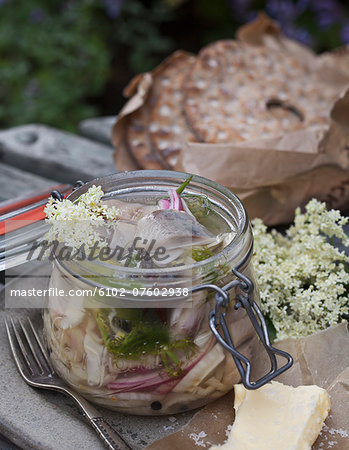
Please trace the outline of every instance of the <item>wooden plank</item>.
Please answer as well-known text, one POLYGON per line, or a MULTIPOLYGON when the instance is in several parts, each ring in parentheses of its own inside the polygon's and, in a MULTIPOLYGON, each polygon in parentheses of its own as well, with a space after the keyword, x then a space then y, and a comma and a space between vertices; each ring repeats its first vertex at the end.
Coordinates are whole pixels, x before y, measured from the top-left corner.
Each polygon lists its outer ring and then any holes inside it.
POLYGON ((82 137, 47 126, 33 124, 16 127, 0 132, 0 162, 8 164, 43 177, 66 183, 73 183, 79 179, 85 181, 116 172, 113 160, 113 153, 108 146, 94 142, 82 137))
POLYGON ((57 184, 57 181, 48 179, 37 175, 32 174, 8 165, 0 163, 0 202, 14 198, 23 195, 23 194, 45 189, 53 186, 57 184))
MULTIPOLYGON (((12 199, 28 193, 44 190, 57 184, 57 181, 41 177, 5 164, 0 163, 0 202, 12 199)), ((0 292, 3 287, 5 282, 5 273, 3 270, 0 274, 0 292)), ((2 445, 3 443, 0 435, 0 448, 3 449, 2 445)), ((13 448, 9 446, 8 449, 13 448)))
POLYGON ((0 449, 3 450, 20 450, 20 448, 18 447, 13 443, 7 440, 4 436, 0 436, 0 449))
POLYGON ((108 145, 112 148, 111 137, 112 128, 116 120, 116 116, 105 116, 107 117, 94 118, 88 119, 81 122, 78 127, 80 133, 88 138, 108 145))

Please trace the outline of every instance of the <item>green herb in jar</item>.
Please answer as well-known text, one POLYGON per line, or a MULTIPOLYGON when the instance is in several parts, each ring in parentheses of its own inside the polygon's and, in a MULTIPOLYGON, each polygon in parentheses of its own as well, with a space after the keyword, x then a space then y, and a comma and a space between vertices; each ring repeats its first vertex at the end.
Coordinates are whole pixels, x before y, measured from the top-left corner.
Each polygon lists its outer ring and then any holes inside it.
POLYGON ((116 310, 104 309, 100 309, 95 315, 98 326, 105 344, 110 354, 117 359, 136 360, 146 355, 156 355, 160 356, 166 372, 169 376, 176 377, 181 375, 182 371, 180 358, 176 354, 177 351, 183 351, 189 356, 195 351, 195 345, 192 340, 186 339, 172 340, 166 325, 160 322, 139 322, 134 325, 128 334, 120 328, 116 329, 115 324, 111 327, 110 318, 116 310))

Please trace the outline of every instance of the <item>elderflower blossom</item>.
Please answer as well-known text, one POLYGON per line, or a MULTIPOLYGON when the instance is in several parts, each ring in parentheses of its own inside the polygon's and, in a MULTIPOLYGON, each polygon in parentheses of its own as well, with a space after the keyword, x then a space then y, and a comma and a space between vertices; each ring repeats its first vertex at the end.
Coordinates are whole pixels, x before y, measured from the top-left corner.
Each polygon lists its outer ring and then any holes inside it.
POLYGON ((341 241, 344 246, 349 247, 349 239, 342 227, 349 221, 336 210, 327 211, 325 204, 313 199, 307 204, 304 215, 297 207, 294 223, 284 235, 274 230, 267 234, 267 228, 260 219, 256 219, 252 222, 255 242, 254 263, 258 279, 263 312, 272 322, 276 330, 278 340, 290 337, 296 337, 307 336, 336 324, 343 320, 342 316, 349 313, 349 273, 348 269, 349 257, 332 244, 333 238, 341 241))
POLYGON ((105 226, 107 222, 115 223, 118 218, 118 210, 114 207, 109 207, 101 202, 104 194, 100 186, 93 185, 87 192, 81 195, 78 199, 72 202, 70 199, 57 200, 52 197, 49 200, 44 211, 47 217, 46 221, 52 225, 45 238, 49 242, 57 241, 63 243, 67 246, 77 249, 83 246, 92 247, 97 243, 99 248, 103 248, 107 244, 100 232, 101 227, 105 226))

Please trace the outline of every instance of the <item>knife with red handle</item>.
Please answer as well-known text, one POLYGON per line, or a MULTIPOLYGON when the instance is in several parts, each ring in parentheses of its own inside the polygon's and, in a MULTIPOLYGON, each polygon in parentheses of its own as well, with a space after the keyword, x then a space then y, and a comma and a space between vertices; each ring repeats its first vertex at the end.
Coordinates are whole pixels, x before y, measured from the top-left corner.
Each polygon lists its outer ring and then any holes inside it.
POLYGON ((18 197, 14 199, 0 203, 0 236, 4 235, 4 234, 24 227, 34 222, 42 220, 46 217, 44 211, 45 206, 53 191, 57 191, 61 193, 64 198, 70 194, 73 190, 72 185, 57 185, 59 186, 54 186, 47 190, 34 193, 26 197, 18 197))

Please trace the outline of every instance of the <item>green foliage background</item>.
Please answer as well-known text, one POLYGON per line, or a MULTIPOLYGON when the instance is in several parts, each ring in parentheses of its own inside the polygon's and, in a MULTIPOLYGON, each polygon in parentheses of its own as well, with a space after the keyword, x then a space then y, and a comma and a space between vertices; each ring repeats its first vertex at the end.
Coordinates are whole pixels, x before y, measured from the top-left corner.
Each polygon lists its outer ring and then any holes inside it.
MULTIPOLYGON (((253 17, 257 10, 266 9, 272 11, 272 1, 250 0, 68 0, 0 0, 0 129, 30 122, 39 122, 74 131, 80 120, 96 115, 116 114, 124 101, 121 94, 123 88, 133 75, 151 69, 172 51, 179 48, 195 52, 208 42, 222 38, 233 38, 237 26, 253 17)), ((333 24, 325 30, 320 29, 309 6, 303 13, 294 18, 301 27, 312 35, 314 48, 323 50, 341 45, 340 32, 342 25, 333 20, 333 24)), ((300 0, 284 1, 291 7, 300 0)))
POLYGON ((0 20, 0 126, 11 126, 28 122, 42 122, 65 128, 69 128, 82 118, 95 114, 97 110, 86 101, 86 97, 99 94, 108 75, 110 54, 99 29, 99 24, 92 20, 94 6, 85 2, 80 2, 62 11, 59 2, 30 1, 20 2, 17 8, 11 1, 1 7, 0 20))
POLYGON ((108 17, 100 0, 77 0, 68 2, 40 0, 29 0, 20 2, 10 1, 0 2, 0 128, 31 122, 40 122, 67 129, 74 129, 80 120, 103 113, 103 94, 113 74, 113 64, 118 67, 118 57, 123 62, 119 72, 123 74, 122 81, 140 71, 148 70, 160 61, 156 54, 166 54, 172 46, 170 39, 159 35, 157 24, 166 22, 170 12, 169 8, 161 4, 159 8, 154 5, 148 9, 138 0, 126 1, 120 20, 114 20, 108 17), (144 20, 151 13, 151 20, 144 20))

